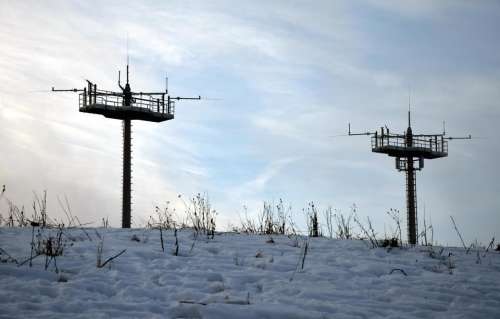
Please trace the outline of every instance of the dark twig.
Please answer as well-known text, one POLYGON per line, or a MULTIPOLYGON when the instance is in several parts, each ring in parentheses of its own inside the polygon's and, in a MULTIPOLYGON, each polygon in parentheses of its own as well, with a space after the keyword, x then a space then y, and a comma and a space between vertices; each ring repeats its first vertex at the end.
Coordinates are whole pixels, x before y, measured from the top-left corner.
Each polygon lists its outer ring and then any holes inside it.
POLYGON ((19 267, 23 265, 29 261, 31 264, 31 261, 38 257, 39 256, 43 255, 39 253, 38 253, 32 257, 29 258, 25 260, 18 264, 19 267))
POLYGON ((194 232, 193 238, 193 242, 190 249, 188 254, 190 255, 192 252, 195 246, 197 240, 198 234, 197 232, 194 232))
POLYGON ((301 268, 302 271, 304 268, 305 260, 307 255, 308 249, 308 241, 306 241, 304 249, 304 253, 302 257, 301 268))
POLYGON ((7 253, 4 249, 0 248, 0 254, 4 254, 11 260, 15 263, 18 264, 18 261, 7 253))
POLYGON ((305 269, 304 268, 305 260, 307 254, 309 241, 308 240, 308 239, 304 241, 304 247, 301 251, 301 254, 299 255, 299 259, 295 269, 291 276, 289 280, 290 282, 293 281, 295 275, 299 269, 299 265, 301 266, 301 270, 305 269))
POLYGON ((401 272, 404 276, 408 276, 406 272, 402 269, 396 268, 395 268, 391 270, 390 274, 391 274, 395 271, 397 271, 401 272))
POLYGON ((102 268, 109 262, 118 257, 127 251, 126 250, 125 248, 124 250, 123 250, 119 253, 118 254, 107 259, 103 264, 99 265, 98 264, 98 268, 102 268))
POLYGON ((31 246, 30 257, 29 262, 30 260, 29 266, 32 267, 33 252, 35 247, 34 238, 34 232, 35 226, 39 226, 39 223, 31 221, 32 229, 32 237, 31 246))
POLYGON ((177 233, 177 228, 174 228, 175 243, 175 247, 174 256, 178 256, 179 252, 179 245, 177 233))
POLYGON ((208 304, 206 303, 198 302, 186 300, 187 301, 179 301, 179 303, 186 304, 196 304, 205 306, 208 304))
POLYGON ((90 235, 88 233, 83 227, 83 225, 80 221, 78 217, 79 216, 75 216, 75 218, 74 218, 77 222, 79 226, 79 229, 86 235, 90 242, 91 240, 92 242, 92 239, 90 235))
POLYGON ((495 237, 493 237, 485 251, 485 252, 483 256, 483 258, 487 256, 486 255, 489 249, 492 248, 494 243, 495 237))
POLYGON ((451 219, 453 223, 455 229, 461 241, 463 246, 466 251, 467 255, 469 251, 469 250, 466 245, 459 230, 458 229, 454 219, 453 216, 450 216, 451 219))
POLYGON ((159 226, 160 234, 161 248, 164 253, 164 242, 163 238, 162 225, 159 226))

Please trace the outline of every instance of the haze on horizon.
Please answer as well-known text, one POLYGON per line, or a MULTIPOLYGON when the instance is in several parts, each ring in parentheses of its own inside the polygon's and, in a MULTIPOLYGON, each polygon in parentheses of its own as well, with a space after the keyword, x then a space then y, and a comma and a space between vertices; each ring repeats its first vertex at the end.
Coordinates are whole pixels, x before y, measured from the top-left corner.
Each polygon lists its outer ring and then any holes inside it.
MULTIPOLYGON (((102 217, 108 217, 112 226, 121 225, 121 122, 78 112, 77 94, 51 94, 49 88, 82 88, 88 78, 104 89, 117 90, 117 72, 125 68, 127 34, 131 67, 131 82, 133 90, 164 90, 164 73, 168 73, 170 91, 177 95, 198 95, 215 99, 177 104, 176 119, 161 124, 133 122, 133 219, 136 226, 143 225, 156 206, 164 206, 167 200, 182 211, 179 193, 185 198, 206 192, 219 215, 218 225, 222 230, 230 223, 237 225, 244 205, 254 217, 260 210, 263 200, 277 202, 280 198, 292 205, 297 221, 304 223, 303 209, 313 200, 322 211, 330 205, 346 213, 355 202, 360 216, 370 216, 380 234, 392 223, 386 212, 390 208, 399 209, 405 221, 404 174, 396 172, 393 159, 370 151, 369 137, 344 137, 349 121, 354 131, 373 131, 386 124, 392 131, 403 132, 407 124, 408 93, 410 89, 413 130, 418 133, 441 133, 444 119, 449 135, 473 135, 472 141, 450 141, 448 158, 426 161, 424 171, 417 173, 418 219, 431 218, 438 243, 460 244, 448 216, 453 215, 468 243, 476 239, 486 244, 500 229, 499 206, 500 174, 496 164, 500 155, 500 144, 495 140, 500 116, 500 61, 498 35, 500 28, 500 2, 486 1, 479 4, 466 1, 388 1, 256 1, 248 2, 212 1, 159 1, 133 2, 113 1, 102 4, 97 1, 1 1, 0 7, 0 185, 6 184, 6 196, 29 212, 34 191, 48 190, 49 215, 64 216, 56 198, 67 196, 73 211, 83 221, 100 223, 102 217)), ((0 213, 5 213, 5 203, 1 203, 0 213)))

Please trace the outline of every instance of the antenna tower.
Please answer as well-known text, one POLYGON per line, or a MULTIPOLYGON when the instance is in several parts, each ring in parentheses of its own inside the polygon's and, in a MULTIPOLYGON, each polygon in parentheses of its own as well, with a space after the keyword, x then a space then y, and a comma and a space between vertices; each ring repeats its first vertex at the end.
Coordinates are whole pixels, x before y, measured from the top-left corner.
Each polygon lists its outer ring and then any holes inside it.
POLYGON ((175 106, 175 102, 181 100, 200 100, 202 96, 194 97, 174 97, 168 94, 168 87, 166 87, 165 92, 133 92, 129 82, 129 58, 127 53, 126 80, 125 86, 122 86, 119 70, 118 77, 118 85, 121 90, 117 92, 98 89, 97 85, 87 79, 87 86, 82 89, 56 89, 52 87, 52 92, 79 92, 79 111, 85 113, 100 114, 107 118, 122 120, 123 126, 123 152, 122 219, 122 228, 131 228, 131 159, 132 147, 131 143, 132 135, 132 120, 139 120, 151 122, 161 122, 174 119, 175 106))
POLYGON ((380 131, 359 133, 352 133, 349 122, 348 129, 348 136, 364 135, 371 136, 371 144, 372 152, 386 154, 391 157, 395 157, 395 166, 398 171, 404 171, 406 174, 406 194, 407 216, 407 228, 408 242, 413 245, 417 244, 418 231, 417 210, 416 179, 416 171, 421 171, 424 167, 424 160, 440 158, 448 156, 448 141, 458 139, 471 139, 471 135, 464 137, 447 137, 443 128, 443 133, 439 134, 413 134, 411 126, 411 114, 409 108, 408 113, 408 128, 404 134, 397 134, 391 133, 387 127, 381 127, 380 131))

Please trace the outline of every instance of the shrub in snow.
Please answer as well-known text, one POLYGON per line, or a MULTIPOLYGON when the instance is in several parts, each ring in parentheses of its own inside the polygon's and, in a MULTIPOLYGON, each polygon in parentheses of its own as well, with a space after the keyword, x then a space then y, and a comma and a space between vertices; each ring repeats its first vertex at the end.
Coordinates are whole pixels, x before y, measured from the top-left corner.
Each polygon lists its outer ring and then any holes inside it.
POLYGON ((310 237, 319 237, 320 235, 318 218, 318 214, 317 209, 313 202, 308 203, 307 213, 306 211, 307 221, 308 233, 310 237))
POLYGON ((397 238, 393 238, 389 239, 386 239, 382 240, 380 246, 385 247, 395 248, 396 247, 400 247, 399 243, 397 238))

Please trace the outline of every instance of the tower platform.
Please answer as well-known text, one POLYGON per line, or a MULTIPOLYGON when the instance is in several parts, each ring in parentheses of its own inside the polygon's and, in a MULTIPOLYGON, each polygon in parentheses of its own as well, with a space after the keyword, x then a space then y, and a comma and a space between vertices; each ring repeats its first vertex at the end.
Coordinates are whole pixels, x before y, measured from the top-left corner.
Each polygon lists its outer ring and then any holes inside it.
POLYGON ((411 140, 408 140, 407 136, 402 135, 384 134, 376 134, 371 137, 372 152, 386 154, 392 157, 414 157, 428 159, 434 159, 448 156, 448 141, 444 140, 441 135, 431 135, 419 136, 415 135, 411 137, 411 140))
POLYGON ((147 95, 133 98, 130 106, 124 105, 124 97, 110 93, 105 93, 89 94, 86 92, 79 94, 79 111, 86 113, 99 114, 108 118, 126 120, 139 120, 155 122, 161 122, 174 119, 174 112, 175 106, 174 101, 166 101, 159 99, 154 99, 147 95))

